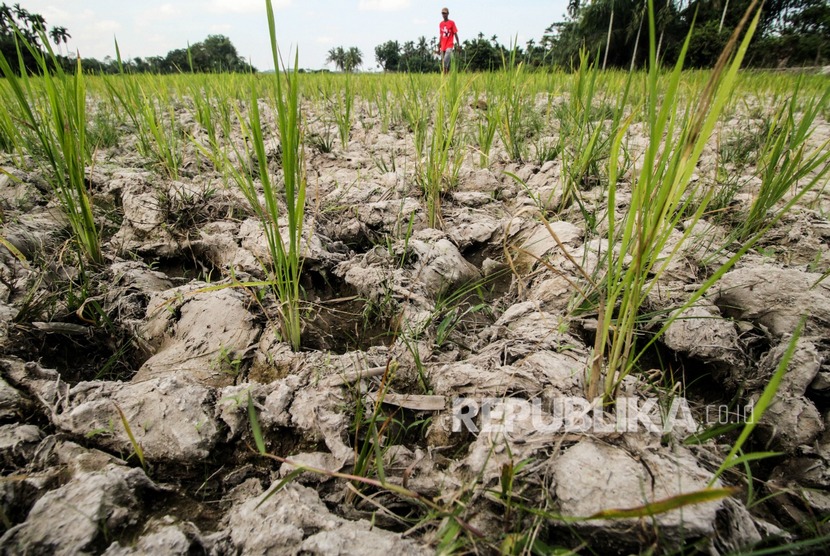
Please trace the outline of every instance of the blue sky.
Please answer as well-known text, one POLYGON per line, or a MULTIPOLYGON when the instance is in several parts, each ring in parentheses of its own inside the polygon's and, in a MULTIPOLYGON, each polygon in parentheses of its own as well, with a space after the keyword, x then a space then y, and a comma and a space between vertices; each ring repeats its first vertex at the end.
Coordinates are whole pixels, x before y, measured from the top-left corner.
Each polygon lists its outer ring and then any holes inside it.
MULTIPOLYGON (((376 69, 374 47, 388 40, 413 41, 422 35, 430 38, 436 35, 442 7, 447 6, 463 40, 473 38, 481 31, 488 38, 496 34, 504 45, 516 37, 523 46, 528 39, 539 40, 549 24, 563 19, 568 0, 526 0, 512 1, 472 0, 459 1, 387 0, 272 0, 275 10, 278 40, 283 56, 290 49, 298 48, 301 68, 324 68, 328 49, 338 46, 361 48, 365 70, 376 69)), ((164 55, 170 50, 203 40, 208 34, 221 34, 229 37, 239 52, 261 70, 272 69, 264 0, 61 0, 21 0, 21 7, 45 17, 48 26, 65 26, 72 37, 67 44, 71 51, 79 51, 81 56, 102 59, 107 55, 115 57, 113 37, 117 37, 122 56, 131 58, 164 55)))

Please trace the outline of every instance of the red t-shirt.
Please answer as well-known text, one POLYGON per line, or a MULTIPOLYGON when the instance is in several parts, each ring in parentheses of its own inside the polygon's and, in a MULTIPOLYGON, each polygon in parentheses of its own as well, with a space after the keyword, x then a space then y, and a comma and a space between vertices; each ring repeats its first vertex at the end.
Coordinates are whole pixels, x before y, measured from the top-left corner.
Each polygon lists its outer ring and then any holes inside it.
POLYGON ((440 22, 439 31, 440 42, 439 47, 442 52, 447 50, 453 48, 454 37, 457 33, 457 29, 454 21, 448 19, 448 20, 440 22))

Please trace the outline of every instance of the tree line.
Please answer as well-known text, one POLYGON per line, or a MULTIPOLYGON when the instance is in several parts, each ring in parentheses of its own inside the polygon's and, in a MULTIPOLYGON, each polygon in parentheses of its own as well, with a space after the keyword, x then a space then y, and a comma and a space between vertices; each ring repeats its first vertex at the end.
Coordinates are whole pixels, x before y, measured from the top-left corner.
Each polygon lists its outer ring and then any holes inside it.
MULTIPOLYGON (((580 52, 584 51, 604 67, 624 68, 642 65, 647 57, 648 0, 569 0, 566 19, 550 24, 538 42, 532 39, 524 45, 500 44, 496 35, 488 38, 482 33, 461 43, 456 59, 461 68, 471 71, 488 71, 500 69, 511 59, 519 59, 531 68, 568 69, 578 63, 580 52)), ((765 0, 760 22, 746 58, 747 65, 757 67, 824 65, 830 63, 830 0, 765 0)), ((654 0, 659 54, 666 64, 675 62, 688 35, 690 41, 686 59, 686 67, 711 67, 752 0, 654 0)), ((83 58, 84 69, 97 73, 140 72, 160 73, 201 72, 256 72, 255 68, 239 55, 229 38, 222 35, 209 35, 204 41, 168 52, 166 56, 138 57, 126 60, 83 58)), ((69 69, 75 60, 62 52, 71 36, 65 27, 55 26, 47 30, 46 19, 15 4, 10 7, 3 2, 0 6, 0 52, 8 60, 17 60, 20 36, 35 49, 44 50, 50 38, 58 50, 56 59, 69 69)), ((438 39, 422 37, 414 41, 389 40, 375 47, 375 60, 383 71, 436 72, 441 69, 436 54, 438 39)), ((354 71, 364 63, 362 52, 355 47, 336 47, 329 50, 327 61, 341 71, 354 71)), ((35 69, 34 56, 25 48, 19 48, 25 67, 35 69)))
MULTIPOLYGON (((82 58, 82 64, 85 70, 97 73, 117 73, 121 71, 136 72, 168 73, 191 72, 256 72, 255 68, 240 56, 229 38, 222 35, 209 35, 205 40, 182 48, 169 51, 166 56, 138 57, 120 61, 107 57, 102 61, 92 58, 82 58)), ((66 27, 54 26, 47 31, 46 21, 40 14, 32 13, 17 4, 10 6, 2 2, 0 6, 0 52, 15 68, 19 52, 25 67, 31 71, 37 71, 37 63, 31 51, 23 45, 25 41, 32 49, 43 52, 50 47, 49 40, 56 46, 55 59, 68 70, 74 67, 75 58, 63 53, 70 35, 66 27)))
MULTIPOLYGON (((530 67, 569 69, 578 63, 580 51, 584 51, 604 67, 626 68, 644 64, 648 50, 648 0, 570 0, 565 20, 552 23, 538 42, 532 39, 524 45, 501 45, 496 36, 486 38, 481 32, 474 38, 462 42, 456 58, 460 66, 470 71, 486 71, 500 69, 513 55, 530 67)), ((766 0, 758 27, 747 56, 747 65, 755 67, 816 66, 830 63, 830 2, 826 0, 766 0)), ((659 54, 665 63, 675 63, 687 35, 690 40, 686 61, 686 67, 712 67, 733 30, 753 0, 654 0, 659 54)), ((376 46, 375 56, 378 66, 385 71, 437 72, 440 68, 436 55, 437 40, 421 37, 416 41, 400 42, 391 40, 376 46)))
POLYGON ((82 60, 83 68, 97 73, 117 73, 122 70, 132 73, 146 73, 167 74, 191 72, 200 73, 209 73, 230 72, 249 73, 258 71, 238 54, 236 49, 229 38, 223 35, 210 35, 203 41, 195 43, 187 47, 169 51, 166 56, 138 57, 122 61, 120 65, 117 60, 107 57, 102 61, 92 58, 82 60))

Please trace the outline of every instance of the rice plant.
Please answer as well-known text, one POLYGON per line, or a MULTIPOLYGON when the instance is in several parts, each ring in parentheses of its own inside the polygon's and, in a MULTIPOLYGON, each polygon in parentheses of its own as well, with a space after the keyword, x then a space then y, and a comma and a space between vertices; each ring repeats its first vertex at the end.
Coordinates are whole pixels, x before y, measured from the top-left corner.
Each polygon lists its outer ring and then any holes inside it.
POLYGON ((301 126, 298 55, 295 51, 294 68, 281 72, 281 57, 278 50, 272 5, 270 0, 266 0, 272 55, 276 70, 274 81, 273 99, 277 112, 277 122, 282 151, 283 184, 284 192, 286 235, 280 229, 280 211, 275 184, 270 180, 256 95, 252 94, 250 108, 250 134, 257 158, 265 201, 264 208, 260 203, 255 190, 243 187, 243 191, 262 221, 273 265, 271 283, 280 304, 280 315, 284 336, 294 350, 300 349, 302 324, 300 312, 301 293, 299 284, 302 267, 301 239, 303 230, 306 190, 306 178, 301 136, 301 126))
POLYGON ((799 111, 799 82, 789 102, 782 106, 766 133, 764 144, 760 149, 759 164, 761 183, 759 192, 737 230, 737 241, 744 241, 767 225, 777 204, 790 192, 797 199, 826 182, 830 168, 830 140, 826 140, 816 147, 811 147, 808 142, 813 132, 814 123, 820 111, 830 100, 830 90, 826 90, 822 96, 808 98, 799 111))
MULTIPOLYGON (((607 163, 610 152, 611 139, 619 128, 630 90, 634 73, 629 74, 618 100, 617 109, 609 109, 607 113, 595 107, 599 69, 597 64, 589 61, 588 53, 583 50, 580 55, 580 65, 574 77, 574 83, 567 103, 558 106, 555 112, 558 116, 562 170, 562 189, 558 209, 565 209, 575 200, 582 205, 579 191, 600 184, 603 178, 602 169, 607 163), (606 119, 611 120, 610 129, 606 127, 606 119)), ((603 98, 600 103, 605 107, 605 102, 603 98)))
MULTIPOLYGON (((607 268, 600 291, 599 324, 587 392, 590 399, 599 395, 601 377, 604 366, 603 398, 610 401, 622 380, 631 372, 642 353, 636 349, 636 332, 640 308, 649 291, 654 287, 682 242, 667 256, 664 251, 694 193, 692 177, 701 154, 735 86, 738 71, 759 18, 758 2, 753 2, 720 58, 697 104, 686 106, 679 117, 681 72, 689 38, 685 42, 677 63, 669 76, 666 90, 661 92, 658 84, 660 73, 656 55, 656 41, 653 1, 649 0, 650 63, 647 78, 645 118, 649 140, 641 171, 632 185, 630 207, 620 223, 616 222, 613 209, 608 211, 607 268), (747 31, 738 45, 739 35, 745 27, 747 31)), ((608 201, 609 207, 615 206, 617 191, 618 157, 626 129, 631 121, 630 116, 614 137, 610 155, 608 201)), ((691 220, 697 221, 705 210, 710 195, 706 195, 691 220)), ((686 226, 683 241, 690 236, 693 226, 686 226)), ((706 284, 697 291, 701 296, 706 284)))
MULTIPOLYGON (((31 45, 18 33, 19 77, 4 56, 0 55, 0 68, 11 91, 11 96, 19 111, 16 117, 20 118, 33 137, 33 141, 45 157, 48 170, 47 180, 69 221, 75 241, 86 259, 93 264, 103 264, 98 228, 95 221, 85 179, 85 171, 88 160, 86 133, 87 128, 85 79, 79 58, 76 63, 74 75, 65 74, 44 37, 42 41, 48 49, 46 54, 31 45), (38 93, 23 63, 21 48, 26 48, 34 58, 41 75, 42 94, 38 93)), ((2 109, 5 113, 9 109, 4 105, 2 109)))
POLYGON ((346 150, 351 133, 352 121, 352 113, 354 102, 354 91, 351 85, 351 76, 347 74, 344 81, 343 91, 342 95, 339 91, 334 91, 333 95, 334 99, 329 99, 330 109, 336 123, 342 148, 346 150))
POLYGON ((441 225, 440 201, 442 193, 450 189, 457 180, 457 176, 464 150, 455 148, 456 132, 464 95, 459 80, 457 71, 451 71, 443 81, 436 103, 436 116, 431 135, 428 150, 419 165, 417 178, 423 190, 429 226, 435 228, 441 225))
POLYGON ((522 161, 526 141, 528 137, 527 120, 529 116, 528 87, 528 81, 525 77, 524 67, 522 62, 517 61, 517 53, 515 47, 504 61, 505 70, 504 79, 499 81, 498 112, 498 129, 500 137, 511 160, 516 161, 522 161))
POLYGON ((497 129, 499 125, 499 113, 495 108, 491 108, 492 104, 492 99, 486 98, 478 98, 473 106, 478 111, 474 132, 477 148, 479 155, 479 165, 483 168, 489 168, 491 159, 491 152, 497 129))
POLYGON ((410 74, 408 79, 409 87, 399 94, 401 98, 400 107, 403 121, 407 123, 414 136, 414 145, 417 158, 421 158, 426 146, 427 133, 431 114, 429 97, 430 93, 424 81, 410 74))

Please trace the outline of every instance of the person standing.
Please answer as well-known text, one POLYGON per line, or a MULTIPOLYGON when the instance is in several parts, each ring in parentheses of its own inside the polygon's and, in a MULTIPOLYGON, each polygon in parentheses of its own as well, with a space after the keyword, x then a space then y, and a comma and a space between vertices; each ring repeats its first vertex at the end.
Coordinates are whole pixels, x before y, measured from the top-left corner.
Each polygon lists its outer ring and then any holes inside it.
POLYGON ((449 19, 449 9, 445 7, 441 10, 443 20, 439 25, 439 53, 444 74, 449 72, 453 52, 454 42, 459 42, 458 37, 457 28, 455 22, 449 19))

